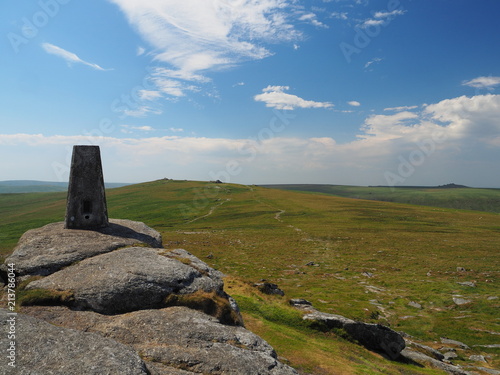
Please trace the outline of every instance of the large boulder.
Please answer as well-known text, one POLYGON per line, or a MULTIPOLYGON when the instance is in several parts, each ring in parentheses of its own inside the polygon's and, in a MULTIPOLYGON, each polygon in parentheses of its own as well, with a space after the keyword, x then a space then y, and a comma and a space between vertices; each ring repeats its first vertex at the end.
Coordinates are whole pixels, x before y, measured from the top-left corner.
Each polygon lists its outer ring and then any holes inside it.
POLYGON ((55 324, 100 334, 132 347, 140 353, 151 373, 160 375, 173 374, 195 374, 274 375, 297 375, 296 371, 290 367, 279 362, 273 348, 261 338, 242 327, 222 325, 214 318, 203 313, 183 307, 173 307, 156 310, 142 310, 121 315, 107 316, 88 311, 72 311, 64 307, 30 307, 25 308, 30 314, 55 324))
MULTIPOLYGON (((15 352, 12 351, 12 361, 2 354, 2 366, 0 366, 0 374, 37 375, 47 374, 58 375, 78 374, 97 375, 108 374, 141 375, 149 374, 145 364, 138 355, 131 347, 96 333, 86 333, 81 331, 55 326, 44 321, 23 314, 9 315, 7 309, 0 309, 0 329, 2 333, 7 332, 7 325, 10 325, 9 319, 15 318, 15 352), (15 364, 15 368, 8 364, 15 364)), ((0 339, 0 346, 6 351, 10 346, 12 341, 7 334, 1 334, 0 339)))
POLYGON ((212 269, 199 260, 194 261, 192 255, 182 249, 172 253, 165 250, 141 247, 130 247, 95 256, 72 265, 50 275, 42 279, 33 281, 27 285, 26 290, 41 289, 58 292, 65 292, 72 295, 74 299, 72 306, 78 309, 88 309, 105 314, 114 314, 128 312, 136 310, 164 307, 166 298, 170 295, 184 295, 198 292, 215 293, 224 297, 222 274, 212 269))
MULTIPOLYGON (((43 227, 27 231, 20 239, 12 254, 7 258, 5 263, 15 263, 18 276, 31 275, 49 275, 75 262, 127 246, 135 246, 145 244, 154 248, 162 248, 162 239, 160 234, 143 223, 127 220, 112 219, 108 227, 97 230, 81 230, 65 229, 63 222, 49 224, 43 227)), ((5 271, 5 264, 0 268, 5 271)))
POLYGON ((340 315, 324 313, 316 311, 304 315, 303 319, 309 321, 318 328, 323 330, 338 329, 343 329, 350 337, 369 349, 385 353, 393 360, 399 357, 400 353, 405 347, 405 342, 403 338, 400 334, 385 326, 378 324, 371 324, 352 320, 340 315))

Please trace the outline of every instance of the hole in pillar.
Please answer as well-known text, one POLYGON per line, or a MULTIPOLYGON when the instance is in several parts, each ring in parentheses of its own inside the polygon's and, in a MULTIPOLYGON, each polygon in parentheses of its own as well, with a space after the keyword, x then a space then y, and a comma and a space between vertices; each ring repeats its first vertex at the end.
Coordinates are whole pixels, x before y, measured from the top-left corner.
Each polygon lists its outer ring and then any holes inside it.
POLYGON ((89 200, 86 200, 82 201, 82 214, 85 220, 89 220, 91 216, 93 207, 92 203, 93 202, 89 200))

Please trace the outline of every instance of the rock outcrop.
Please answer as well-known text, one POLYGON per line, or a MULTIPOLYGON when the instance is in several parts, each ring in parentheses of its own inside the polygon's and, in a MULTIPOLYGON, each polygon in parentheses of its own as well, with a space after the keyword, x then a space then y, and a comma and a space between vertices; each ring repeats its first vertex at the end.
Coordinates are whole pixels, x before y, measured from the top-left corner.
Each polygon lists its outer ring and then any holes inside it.
MULTIPOLYGON (((0 369, 0 374, 16 374, 21 375, 50 374, 57 375, 80 374, 96 375, 107 374, 140 375, 148 373, 145 363, 132 348, 114 340, 95 333, 90 333, 59 327, 23 314, 16 314, 16 341, 15 368, 3 363, 0 369)), ((0 309, 0 327, 2 332, 6 332, 5 326, 8 319, 8 310, 0 309)), ((9 348, 10 342, 8 336, 3 334, 0 338, 0 344, 2 348, 9 348)))
POLYGON ((140 353, 148 368, 153 373, 163 374, 166 368, 187 371, 186 374, 198 373, 209 374, 297 374, 294 370, 278 361, 272 347, 259 337, 242 327, 221 325, 216 319, 205 314, 185 307, 174 307, 156 310, 142 310, 120 315, 107 316, 87 311, 72 311, 65 307, 28 307, 25 312, 54 324, 89 332, 95 332, 132 347, 140 353))
MULTIPOLYGON (((158 248, 162 247, 161 235, 156 231, 142 223, 128 220, 116 220, 110 220, 110 226, 95 231, 87 230, 72 230, 64 229, 64 222, 52 223, 40 228, 29 230, 22 236, 13 252, 7 259, 5 264, 14 263, 19 276, 32 275, 39 275, 44 276, 49 275, 75 262, 127 246, 141 245, 145 244, 153 248, 158 248)), ((2 271, 6 270, 5 266, 1 266, 2 271)))
MULTIPOLYGON (((15 263, 18 276, 26 280, 17 295, 24 303, 16 317, 17 338, 16 374, 134 374, 173 375, 201 374, 270 375, 297 375, 294 369, 279 362, 273 348, 263 340, 244 328, 235 301, 224 292, 222 274, 183 249, 168 250, 161 248, 161 234, 141 223, 122 220, 110 220, 110 227, 97 231, 63 229, 61 222, 26 232, 5 264, 15 263)), ((1 325, 7 323, 7 310, 0 310, 1 325)), ((7 335, 0 337, 2 347, 7 347, 7 335)))
POLYGON ((69 293, 74 297, 73 308, 91 310, 104 314, 112 314, 128 312, 138 310, 164 307, 165 299, 172 294, 191 294, 198 291, 223 293, 222 273, 213 270, 207 272, 170 257, 164 249, 158 249, 139 247, 132 247, 118 250, 86 259, 52 274, 40 280, 33 281, 27 285, 26 290, 39 289, 69 293))

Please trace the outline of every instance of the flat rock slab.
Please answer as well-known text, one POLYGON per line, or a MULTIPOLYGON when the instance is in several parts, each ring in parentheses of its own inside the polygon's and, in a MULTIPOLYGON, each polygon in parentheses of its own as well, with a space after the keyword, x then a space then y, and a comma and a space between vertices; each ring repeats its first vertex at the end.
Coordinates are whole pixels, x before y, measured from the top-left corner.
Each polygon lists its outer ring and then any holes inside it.
POLYGON ((74 297, 73 308, 91 310, 104 314, 116 314, 137 310, 164 307, 165 298, 172 294, 190 294, 198 291, 215 292, 220 295, 224 295, 223 288, 222 273, 215 271, 199 260, 196 264, 190 265, 189 258, 191 254, 184 250, 178 250, 172 255, 167 250, 141 247, 131 247, 92 257, 65 268, 42 279, 30 282, 26 289, 40 289, 70 292, 74 297), (200 268, 203 263, 204 267, 200 268))
POLYGON ((406 348, 400 353, 403 357, 416 363, 426 367, 429 366, 437 369, 442 370, 449 374, 456 375, 470 375, 470 373, 456 366, 449 364, 428 356, 420 352, 406 348))
MULTIPOLYGON (((96 333, 88 333, 66 328, 58 327, 39 319, 22 314, 16 314, 16 343, 15 370, 8 365, 6 354, 2 353, 2 365, 0 369, 0 374, 37 375, 48 374, 57 375, 80 374, 97 375, 108 374, 141 375, 149 374, 145 364, 138 355, 131 347, 96 333)), ((7 332, 6 327, 9 319, 8 310, 0 309, 0 329, 2 333, 7 332)), ((7 334, 1 334, 0 339, 0 346, 6 351, 10 344, 7 334)))
POLYGON ((140 352, 152 374, 161 375, 207 374, 262 375, 298 375, 295 370, 277 360, 276 353, 270 345, 258 336, 242 327, 222 325, 214 318, 203 313, 184 307, 173 307, 157 310, 142 310, 121 315, 107 316, 87 311, 72 311, 64 307, 26 307, 25 312, 55 324, 100 334, 124 344, 132 346, 136 351, 140 352))
MULTIPOLYGON (((146 244, 150 247, 157 248, 162 247, 162 239, 160 233, 140 222, 125 220, 111 219, 109 227, 98 230, 84 230, 64 229, 64 222, 49 224, 43 227, 27 231, 20 239, 12 254, 7 259, 5 263, 15 263, 18 276, 33 275, 39 275, 44 276, 49 275, 75 262, 127 246, 146 244)), ((5 271, 5 264, 1 267, 5 271)))

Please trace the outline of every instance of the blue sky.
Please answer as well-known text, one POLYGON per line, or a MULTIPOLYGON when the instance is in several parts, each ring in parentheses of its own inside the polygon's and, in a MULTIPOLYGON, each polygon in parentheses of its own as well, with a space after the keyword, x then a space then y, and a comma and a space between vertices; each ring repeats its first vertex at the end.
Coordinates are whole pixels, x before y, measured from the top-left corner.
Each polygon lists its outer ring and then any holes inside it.
POLYGON ((17 179, 68 180, 72 144, 100 144, 106 181, 137 182, 164 178, 203 180, 219 179, 237 183, 319 183, 369 185, 438 185, 452 182, 480 187, 500 187, 500 23, 500 3, 495 0, 470 1, 458 0, 309 0, 96 0, 87 2, 73 0, 3 1, 0 6, 0 180, 17 179))

